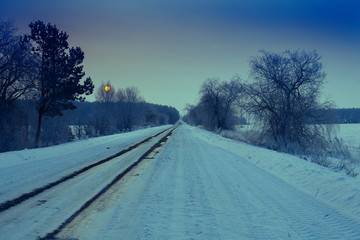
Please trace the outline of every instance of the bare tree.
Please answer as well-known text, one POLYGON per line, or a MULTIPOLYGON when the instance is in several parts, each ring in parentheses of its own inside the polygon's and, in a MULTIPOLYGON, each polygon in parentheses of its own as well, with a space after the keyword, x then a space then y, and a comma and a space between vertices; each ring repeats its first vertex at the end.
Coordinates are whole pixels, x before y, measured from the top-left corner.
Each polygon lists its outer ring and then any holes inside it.
POLYGON ((144 100, 142 96, 140 95, 140 91, 135 87, 128 87, 124 89, 119 89, 117 93, 117 101, 120 102, 124 102, 135 103, 144 102, 144 100))
POLYGON ((220 83, 219 79, 207 79, 202 85, 199 92, 201 94, 201 98, 199 104, 198 110, 201 110, 203 116, 202 120, 202 124, 206 129, 213 130, 221 128, 220 115, 221 111, 222 93, 222 88, 220 87, 221 83, 220 83))
POLYGON ((102 83, 98 89, 97 88, 96 96, 95 96, 97 101, 100 102, 116 102, 117 98, 116 93, 116 91, 114 87, 109 80, 108 82, 107 80, 106 85, 103 81, 102 83), (107 91, 106 92, 105 88, 107 85, 110 89, 107 91))
POLYGON ((102 82, 102 83, 98 88, 95 95, 97 102, 95 106, 97 110, 91 115, 89 124, 92 128, 95 136, 107 135, 115 132, 116 126, 116 122, 115 103, 117 99, 116 95, 116 91, 114 85, 109 81, 105 82, 107 83, 102 82), (105 87, 110 87, 106 91, 105 87))
POLYGON ((203 125, 202 124, 203 118, 201 113, 203 112, 200 105, 192 105, 188 104, 185 109, 187 113, 185 117, 185 121, 192 125, 197 126, 203 125))
POLYGON ((331 107, 328 102, 322 103, 319 101, 321 88, 324 81, 325 75, 320 57, 317 52, 293 51, 286 51, 282 53, 277 53, 261 51, 261 56, 253 57, 250 62, 252 83, 248 84, 246 88, 246 92, 248 97, 247 110, 255 116, 258 122, 262 124, 262 133, 263 143, 269 146, 272 143, 270 147, 281 150, 292 151, 304 150, 315 145, 314 143, 322 145, 326 143, 323 125, 317 124, 323 121, 322 110, 331 107))
POLYGON ((11 21, 7 21, 5 22, 0 22, 0 114, 2 109, 8 107, 18 99, 22 97, 33 87, 34 79, 36 72, 36 62, 34 57, 30 53, 30 45, 23 40, 20 36, 16 34, 16 29, 11 21))
POLYGON ((118 128, 123 129, 127 131, 131 131, 133 126, 136 122, 137 115, 137 109, 139 105, 139 103, 144 102, 144 100, 139 91, 136 87, 128 87, 124 89, 119 89, 117 93, 117 99, 119 108, 120 118, 120 122, 118 128))
POLYGON ((239 78, 237 77, 228 82, 221 82, 217 79, 207 79, 202 85, 200 91, 201 99, 198 105, 191 110, 196 110, 201 112, 202 118, 202 123, 206 129, 215 130, 229 129, 233 128, 236 109, 236 103, 242 96, 242 85, 239 78))
POLYGON ((21 36, 17 34, 17 30, 14 26, 12 21, 0 21, 0 151, 5 151, 9 150, 20 149, 24 147, 28 147, 29 132, 30 130, 28 112, 23 109, 28 109, 20 105, 18 100, 27 98, 34 85, 34 78, 36 75, 36 59, 30 53, 30 46, 21 36))
POLYGON ((234 118, 235 115, 237 115, 237 108, 238 104, 242 99, 244 95, 243 88, 240 77, 234 77, 231 81, 227 82, 224 82, 222 86, 223 92, 222 113, 220 119, 220 126, 222 126, 222 128, 229 129, 233 128, 233 125, 235 125, 234 118))

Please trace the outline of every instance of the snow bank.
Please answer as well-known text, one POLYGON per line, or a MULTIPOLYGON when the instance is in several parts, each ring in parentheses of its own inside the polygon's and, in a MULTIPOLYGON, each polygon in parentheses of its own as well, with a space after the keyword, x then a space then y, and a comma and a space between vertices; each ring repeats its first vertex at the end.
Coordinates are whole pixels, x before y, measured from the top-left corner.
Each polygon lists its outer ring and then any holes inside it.
POLYGON ((314 197, 326 204, 330 205, 334 208, 356 221, 360 221, 360 177, 353 178, 349 176, 343 171, 337 172, 333 170, 326 168, 292 155, 277 152, 228 139, 204 130, 198 130, 202 132, 198 136, 213 145, 226 149, 247 159, 248 161, 289 184, 297 189, 314 197))
POLYGON ((69 174, 70 173, 94 162, 116 153, 144 139, 170 127, 170 125, 155 127, 126 133, 87 139, 44 148, 34 149, 27 149, 19 151, 0 153, 0 202, 6 201, 19 195, 49 183, 69 174))

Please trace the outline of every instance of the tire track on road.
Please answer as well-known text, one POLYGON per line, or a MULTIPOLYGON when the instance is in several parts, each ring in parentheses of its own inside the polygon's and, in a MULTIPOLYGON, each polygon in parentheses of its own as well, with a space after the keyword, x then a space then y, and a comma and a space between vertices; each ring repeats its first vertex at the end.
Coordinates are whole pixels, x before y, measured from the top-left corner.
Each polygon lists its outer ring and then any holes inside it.
MULTIPOLYGON (((99 192, 90 199, 87 201, 76 211, 67 219, 62 223, 61 223, 59 227, 53 231, 47 234, 43 237, 39 237, 38 240, 49 240, 56 239, 56 235, 58 234, 77 217, 86 209, 100 197, 104 194, 115 184, 131 171, 142 161, 145 159, 157 149, 161 147, 163 143, 167 141, 168 138, 173 132, 177 127, 177 126, 173 128, 168 133, 157 142, 148 150, 142 155, 139 158, 123 171, 117 175, 114 179, 99 192)), ((157 135, 157 136, 166 131, 170 129, 168 129, 158 134, 157 135)))

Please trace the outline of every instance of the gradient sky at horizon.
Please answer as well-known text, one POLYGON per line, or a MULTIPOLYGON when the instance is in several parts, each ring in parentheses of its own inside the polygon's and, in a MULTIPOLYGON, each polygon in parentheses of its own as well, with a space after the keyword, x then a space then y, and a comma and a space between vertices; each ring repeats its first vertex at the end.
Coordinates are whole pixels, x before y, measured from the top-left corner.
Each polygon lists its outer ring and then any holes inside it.
MULTIPOLYGON (((147 102, 174 106, 182 113, 186 104, 195 104, 198 99, 198 91, 203 81, 208 78, 217 77, 223 80, 228 80, 236 74, 247 80, 249 73, 249 57, 258 55, 261 49, 279 52, 286 50, 316 50, 321 55, 327 76, 323 94, 334 101, 338 107, 360 107, 360 0, 255 0, 251 1, 239 0, 125 0, 119 1, 99 0, 1 0, 0 5, 0 20, 13 19, 20 32, 29 32, 28 23, 38 20, 56 25, 59 29, 68 32, 70 46, 80 46, 85 53, 84 68, 87 76, 91 76, 97 88, 102 82, 110 81, 117 89, 132 86, 137 86, 147 102)), ((94 94, 88 100, 95 100, 94 94)))

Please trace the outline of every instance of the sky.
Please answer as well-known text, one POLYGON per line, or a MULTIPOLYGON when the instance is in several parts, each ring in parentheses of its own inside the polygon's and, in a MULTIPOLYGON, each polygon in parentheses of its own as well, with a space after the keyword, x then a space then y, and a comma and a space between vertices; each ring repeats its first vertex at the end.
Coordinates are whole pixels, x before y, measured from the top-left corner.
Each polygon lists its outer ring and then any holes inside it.
MULTIPOLYGON (((116 89, 132 86, 137 87, 147 102, 176 107, 183 115, 186 104, 196 104, 199 99, 198 94, 201 84, 208 78, 217 78, 227 81, 237 74, 246 80, 249 76, 249 58, 258 55, 260 50, 279 52, 287 50, 316 50, 322 57, 322 62, 327 75, 322 97, 334 101, 337 107, 360 107, 360 1, 356 0, 188 0, 101 0, 0 0, 0 20, 13 19, 20 32, 29 33, 29 23, 38 20, 56 25, 59 29, 68 33, 70 46, 79 46, 85 53, 84 68, 86 75, 92 78, 97 89, 102 82, 110 81, 116 89)), ((94 94, 86 99, 94 102, 94 94)))

